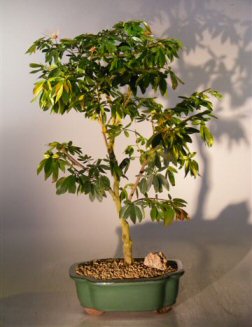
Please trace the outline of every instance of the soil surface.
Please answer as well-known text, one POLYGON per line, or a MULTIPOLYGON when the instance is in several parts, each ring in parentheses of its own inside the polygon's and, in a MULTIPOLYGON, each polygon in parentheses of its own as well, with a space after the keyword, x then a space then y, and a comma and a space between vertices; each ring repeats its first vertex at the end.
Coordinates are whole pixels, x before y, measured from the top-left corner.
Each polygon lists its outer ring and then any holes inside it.
POLYGON ((146 278, 156 277, 164 275, 170 272, 174 272, 177 270, 175 265, 171 266, 168 261, 167 270, 161 270, 153 268, 148 267, 143 264, 143 259, 135 259, 133 265, 125 265, 123 259, 101 259, 83 263, 78 265, 76 269, 76 273, 80 276, 90 277, 91 278, 101 280, 119 279, 146 278))

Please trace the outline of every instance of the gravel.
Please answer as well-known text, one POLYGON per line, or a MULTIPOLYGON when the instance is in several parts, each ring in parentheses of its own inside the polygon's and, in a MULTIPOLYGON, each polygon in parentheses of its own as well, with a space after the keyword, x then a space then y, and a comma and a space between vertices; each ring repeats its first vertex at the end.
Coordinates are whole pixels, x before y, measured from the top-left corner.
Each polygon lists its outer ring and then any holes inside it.
POLYGON ((168 262, 166 270, 160 270, 155 268, 151 268, 144 265, 143 259, 136 259, 132 265, 126 265, 123 259, 101 259, 83 263, 78 265, 76 269, 76 274, 80 276, 89 277, 93 279, 104 280, 118 279, 147 278, 156 277, 164 275, 170 272, 176 271, 176 268, 169 265, 168 262))

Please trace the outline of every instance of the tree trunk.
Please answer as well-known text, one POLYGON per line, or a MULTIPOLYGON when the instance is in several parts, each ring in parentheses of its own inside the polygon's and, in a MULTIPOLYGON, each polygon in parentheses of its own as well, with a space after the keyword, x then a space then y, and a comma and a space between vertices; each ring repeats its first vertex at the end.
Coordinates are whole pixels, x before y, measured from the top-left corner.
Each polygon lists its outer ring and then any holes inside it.
MULTIPOLYGON (((124 258, 124 262, 129 265, 131 265, 133 262, 133 254, 132 247, 133 243, 130 236, 130 229, 129 224, 123 217, 119 219, 121 220, 122 235, 123 249, 124 258)), ((115 191, 115 195, 114 199, 116 206, 118 214, 118 216, 121 208, 121 202, 119 196, 116 191, 117 189, 117 183, 119 187, 119 182, 117 181, 115 181, 114 189, 115 191)))
POLYGON ((133 262, 132 245, 132 241, 130 235, 130 230, 128 222, 123 218, 121 218, 122 233, 123 249, 124 256, 124 260, 126 264, 131 265, 133 262))
MULTIPOLYGON (((128 222, 122 216, 121 220, 122 234, 123 249, 124 257, 124 262, 130 266, 133 262, 132 245, 132 241, 130 235, 130 230, 128 222)), ((108 143, 107 134, 107 129, 105 125, 103 123, 100 119, 100 123, 102 127, 102 132, 109 157, 111 161, 116 161, 116 159, 114 151, 114 140, 112 137, 108 143)), ((113 174, 114 182, 114 186, 112 192, 112 197, 115 203, 117 210, 118 214, 118 216, 121 208, 121 203, 120 196, 119 192, 120 182, 116 174, 113 174)))

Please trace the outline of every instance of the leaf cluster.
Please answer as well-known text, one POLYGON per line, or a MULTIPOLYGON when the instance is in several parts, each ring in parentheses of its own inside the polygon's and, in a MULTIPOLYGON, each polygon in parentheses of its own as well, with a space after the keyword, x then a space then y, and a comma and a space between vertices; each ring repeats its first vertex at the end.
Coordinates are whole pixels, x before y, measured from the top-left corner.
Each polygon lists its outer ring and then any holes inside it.
MULTIPOLYGON (((163 39, 154 37, 151 33, 150 26, 141 20, 115 24, 112 30, 104 30, 97 34, 83 34, 71 39, 62 39, 56 42, 53 38, 44 37, 35 41, 26 52, 30 54, 40 50, 45 56, 45 64, 34 63, 30 64, 32 69, 31 73, 40 73, 40 80, 36 83, 33 91, 34 99, 39 99, 40 107, 44 110, 50 110, 55 113, 63 114, 73 109, 80 112, 84 112, 86 117, 97 119, 101 112, 105 114, 111 110, 114 116, 115 110, 122 119, 126 116, 135 117, 137 108, 128 106, 124 111, 125 99, 123 94, 120 90, 124 86, 128 86, 135 96, 138 90, 144 93, 150 87, 164 95, 167 91, 167 80, 169 76, 173 89, 182 82, 173 71, 170 64, 177 57, 182 45, 180 41, 173 39, 163 39), (101 94, 108 96, 110 100, 100 98, 101 94)), ((134 100, 130 102, 134 104, 134 100)))
POLYGON ((173 61, 178 58, 182 45, 180 41, 172 38, 158 38, 153 35, 149 25, 141 20, 117 23, 111 30, 104 30, 96 34, 82 34, 72 39, 59 39, 44 37, 36 40, 26 52, 30 54, 39 51, 43 53, 45 58, 44 63, 30 63, 31 73, 40 74, 33 90, 34 96, 33 102, 37 99, 42 110, 58 114, 64 114, 72 110, 82 113, 87 118, 96 120, 100 123, 108 154, 106 158, 95 160, 87 155, 83 155, 81 148, 74 146, 72 142, 64 143, 52 142, 38 168, 38 173, 44 171, 45 179, 51 178, 56 184, 57 194, 70 193, 81 193, 89 195, 90 201, 96 199, 100 201, 109 193, 113 199, 120 201, 120 217, 134 222, 143 220, 147 209, 153 221, 163 221, 166 225, 175 220, 184 220, 189 218, 184 208, 186 203, 184 199, 172 198, 170 192, 176 181, 176 174, 183 169, 185 175, 199 176, 199 167, 195 152, 191 151, 190 147, 194 140, 194 135, 199 136, 207 146, 213 146, 214 138, 207 123, 214 118, 212 97, 221 98, 220 92, 210 89, 195 92, 189 96, 181 96, 178 103, 173 107, 164 107, 157 98, 147 96, 146 91, 150 88, 162 95, 166 95, 169 89, 176 89, 182 82, 172 68, 173 61), (119 162, 114 150, 115 140, 123 135, 128 139, 132 135, 135 140, 123 150, 124 158, 119 162), (136 182, 128 181, 128 171, 133 160, 138 160, 142 168, 136 175, 136 182), (153 133, 148 137, 141 134, 136 126, 143 122, 148 122, 153 133), (165 199, 159 196, 164 192, 168 193, 165 199))
POLYGON ((186 206, 186 202, 182 199, 176 198, 173 199, 169 196, 168 200, 164 199, 145 197, 147 198, 142 198, 132 202, 126 201, 124 205, 120 211, 120 217, 125 218, 125 219, 130 218, 134 225, 138 220, 140 223, 145 216, 145 211, 148 207, 150 214, 151 220, 154 221, 159 222, 163 221, 164 225, 169 225, 176 220, 188 220, 189 218, 188 213, 182 208, 186 206))
POLYGON ((74 146, 71 141, 66 143, 53 142, 49 144, 49 150, 44 154, 44 158, 40 163, 37 169, 38 174, 42 171, 44 171, 45 179, 52 178, 52 182, 56 182, 56 194, 63 194, 67 192, 72 193, 81 193, 88 194, 91 201, 95 199, 102 200, 111 189, 109 179, 106 175, 106 170, 110 169, 105 159, 93 160, 90 156, 82 154, 82 150, 78 147, 74 146), (66 176, 58 176, 62 173, 66 176), (78 155, 75 160, 75 156, 78 155), (68 172, 68 175, 64 174, 68 172))

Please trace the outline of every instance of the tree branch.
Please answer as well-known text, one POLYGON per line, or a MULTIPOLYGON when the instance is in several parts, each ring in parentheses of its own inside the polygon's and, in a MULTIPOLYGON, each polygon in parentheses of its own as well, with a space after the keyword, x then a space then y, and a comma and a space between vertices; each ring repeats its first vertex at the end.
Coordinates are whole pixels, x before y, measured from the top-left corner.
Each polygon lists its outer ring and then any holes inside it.
POLYGON ((77 166, 82 169, 85 169, 84 165, 83 165, 73 157, 70 155, 63 149, 62 151, 73 165, 76 166, 77 166))
POLYGON ((132 91, 131 91, 130 87, 129 87, 125 97, 125 100, 123 105, 125 108, 128 104, 130 100, 132 95, 132 91))
POLYGON ((103 124, 101 120, 99 120, 99 122, 101 125, 102 129, 102 133, 104 140, 107 150, 108 150, 109 146, 109 145, 106 134, 106 128, 103 124))
MULTIPOLYGON (((106 127, 103 123, 101 119, 98 120, 100 124, 102 129, 102 133, 106 147, 110 160, 112 160, 116 159, 113 148, 113 142, 108 143, 107 134, 106 136, 107 131, 106 127)), ((115 194, 119 192, 115 190, 117 183, 117 182, 114 175, 114 186, 113 190, 109 190, 109 192, 113 199, 115 200, 117 194, 115 194)), ((119 190, 119 185, 117 186, 118 190, 119 190)))
POLYGON ((139 137, 143 137, 140 133, 135 130, 134 130, 127 128, 121 128, 125 131, 128 131, 135 134, 136 135, 141 136, 139 137))
POLYGON ((130 194, 128 199, 130 200, 128 201, 131 201, 133 196, 134 196, 134 194, 141 179, 145 170, 146 164, 147 166, 147 161, 145 161, 142 165, 140 169, 139 174, 138 174, 134 184, 132 188, 132 190, 130 194))
POLYGON ((158 202, 160 201, 161 202, 168 202, 172 200, 170 200, 159 198, 153 197, 149 197, 147 198, 139 198, 133 201, 133 202, 142 201, 147 199, 148 200, 154 200, 158 202))

